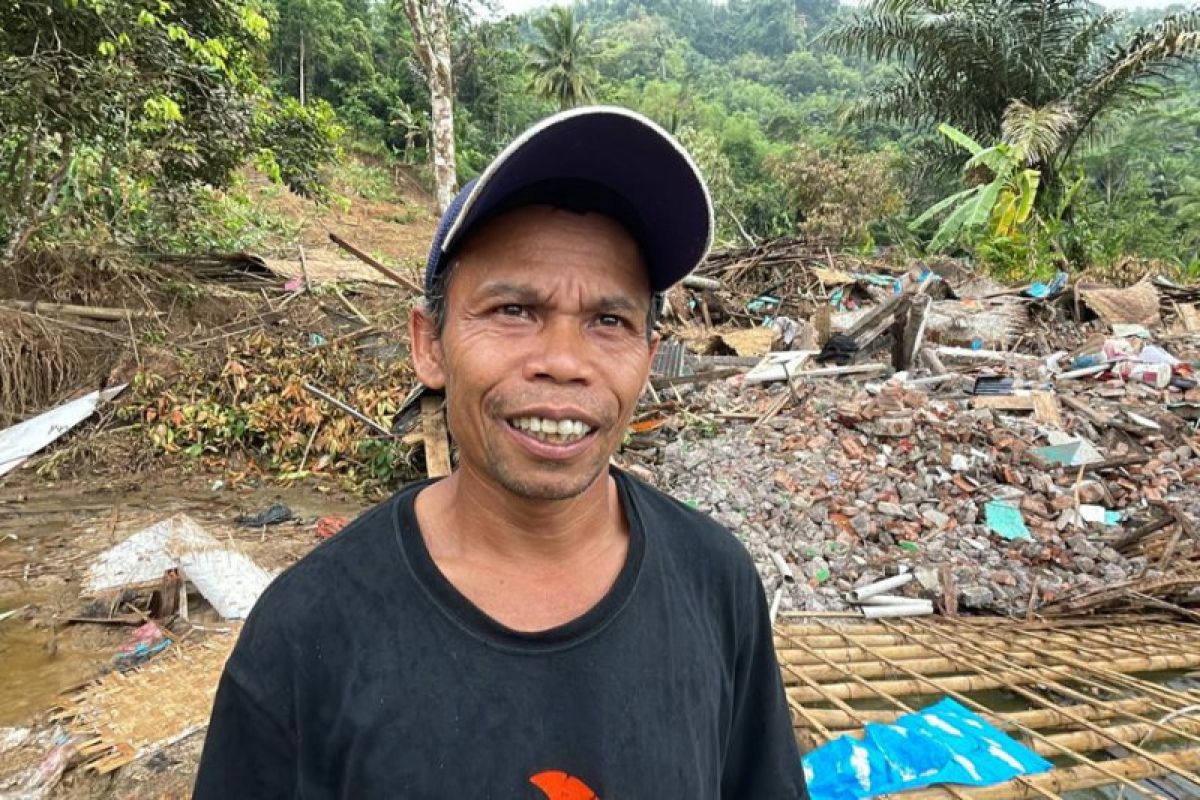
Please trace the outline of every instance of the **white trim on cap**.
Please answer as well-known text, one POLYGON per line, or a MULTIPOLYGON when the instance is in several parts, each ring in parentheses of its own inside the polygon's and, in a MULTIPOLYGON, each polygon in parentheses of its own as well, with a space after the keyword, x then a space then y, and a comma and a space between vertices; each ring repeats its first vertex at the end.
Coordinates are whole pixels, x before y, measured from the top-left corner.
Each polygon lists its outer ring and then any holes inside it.
POLYGON ((452 245, 461 225, 484 188, 495 174, 511 155, 522 148, 528 141, 547 129, 565 121, 581 116, 610 114, 624 117, 641 124, 670 144, 691 169, 702 191, 708 218, 708 230, 707 239, 696 263, 691 266, 684 275, 689 274, 701 264, 708 253, 714 237, 715 217, 710 191, 704 178, 690 154, 672 135, 652 120, 634 111, 616 106, 593 105, 575 108, 560 112, 544 119, 532 126, 511 142, 487 167, 479 177, 442 242, 441 250, 444 255, 452 245))

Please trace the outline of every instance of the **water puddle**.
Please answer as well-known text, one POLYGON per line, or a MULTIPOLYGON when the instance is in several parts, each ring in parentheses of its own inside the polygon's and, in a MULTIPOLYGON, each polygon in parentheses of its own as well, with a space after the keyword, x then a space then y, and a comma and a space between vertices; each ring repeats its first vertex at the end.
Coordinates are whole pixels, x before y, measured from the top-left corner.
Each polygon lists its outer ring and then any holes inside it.
POLYGON ((48 629, 31 627, 23 620, 11 618, 0 622, 0 661, 3 677, 0 681, 0 725, 26 724, 35 716, 50 708, 62 693, 94 677, 110 656, 106 653, 59 636, 55 653, 48 652, 47 643, 51 637, 48 629))

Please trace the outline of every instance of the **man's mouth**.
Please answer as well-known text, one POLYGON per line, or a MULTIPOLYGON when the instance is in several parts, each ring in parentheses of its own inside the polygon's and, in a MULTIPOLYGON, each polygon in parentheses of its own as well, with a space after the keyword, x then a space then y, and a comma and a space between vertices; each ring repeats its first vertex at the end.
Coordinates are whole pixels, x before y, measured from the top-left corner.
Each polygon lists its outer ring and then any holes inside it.
POLYGON ((509 425, 527 435, 545 443, 565 445, 580 441, 595 430, 584 421, 573 419, 552 419, 541 417, 532 416, 514 418, 507 421, 509 425))

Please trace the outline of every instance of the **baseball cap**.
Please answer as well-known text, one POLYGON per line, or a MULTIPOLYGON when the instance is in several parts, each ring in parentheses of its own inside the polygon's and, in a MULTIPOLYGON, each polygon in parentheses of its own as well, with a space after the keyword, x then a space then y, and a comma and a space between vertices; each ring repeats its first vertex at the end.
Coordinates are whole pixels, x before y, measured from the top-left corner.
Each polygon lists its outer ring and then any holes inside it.
POLYGON ((652 292, 663 292, 699 266, 711 244, 714 226, 712 205, 707 185, 690 155, 670 134, 648 118, 622 107, 588 106, 564 111, 542 120, 509 144, 488 166, 479 177, 467 183, 444 212, 434 237, 426 265, 425 294, 432 295, 438 275, 446 269, 455 251, 479 225, 507 210, 541 202, 580 211, 596 211, 613 217, 636 238, 647 266, 652 292))

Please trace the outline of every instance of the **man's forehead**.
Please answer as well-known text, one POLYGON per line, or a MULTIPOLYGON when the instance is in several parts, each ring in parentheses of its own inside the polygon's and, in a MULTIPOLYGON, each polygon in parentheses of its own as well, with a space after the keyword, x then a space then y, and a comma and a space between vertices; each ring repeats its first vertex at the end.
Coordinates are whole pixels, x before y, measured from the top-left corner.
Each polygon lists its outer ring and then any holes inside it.
MULTIPOLYGON (((473 290, 474 295, 491 299, 509 299, 529 304, 539 304, 547 302, 559 295, 561 286, 549 286, 545 280, 537 281, 538 271, 531 270, 513 277, 491 277, 483 279, 473 290)), ((584 298, 589 308, 602 311, 632 311, 645 310, 648 306, 651 297, 648 292, 609 291, 610 286, 597 292, 590 293, 584 298)))
POLYGON ((452 263, 451 273, 466 266, 478 274, 479 282, 496 273, 511 277, 531 273, 530 284, 542 285, 564 276, 570 267, 577 265, 588 267, 602 274, 609 273, 617 284, 634 283, 639 291, 649 292, 649 278, 644 258, 633 236, 616 219, 594 212, 581 213, 549 206, 537 205, 514 209, 492 219, 470 234, 452 263))
POLYGON ((644 258, 636 233, 625 221, 603 211, 575 209, 547 203, 533 203, 504 210, 478 225, 467 234, 458 252, 460 255, 478 247, 480 240, 500 242, 509 247, 518 248, 542 244, 558 230, 580 235, 610 238, 614 236, 628 242, 640 258, 644 258))

